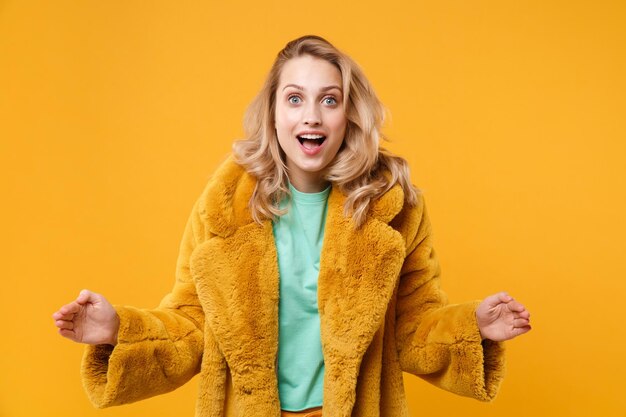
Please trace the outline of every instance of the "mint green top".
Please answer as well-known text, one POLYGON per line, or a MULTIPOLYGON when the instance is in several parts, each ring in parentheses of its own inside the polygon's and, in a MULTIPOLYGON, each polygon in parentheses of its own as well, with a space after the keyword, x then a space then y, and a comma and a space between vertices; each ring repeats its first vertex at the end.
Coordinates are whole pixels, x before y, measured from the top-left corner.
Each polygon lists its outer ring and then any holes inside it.
POLYGON ((317 300, 318 276, 330 187, 319 193, 301 193, 290 184, 291 200, 286 199, 280 204, 281 208, 288 207, 288 212, 273 223, 273 232, 277 250, 280 281, 279 319, 278 376, 279 395, 282 409, 290 411, 299 411, 313 407, 321 406, 323 402, 324 363, 321 344, 320 323, 317 300))

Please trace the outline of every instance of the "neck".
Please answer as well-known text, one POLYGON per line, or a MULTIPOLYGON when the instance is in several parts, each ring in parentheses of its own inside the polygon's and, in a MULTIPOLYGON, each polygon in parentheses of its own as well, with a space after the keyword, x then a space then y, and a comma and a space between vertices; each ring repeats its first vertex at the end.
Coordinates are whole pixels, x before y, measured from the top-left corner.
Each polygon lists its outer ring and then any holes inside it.
POLYGON ((290 182, 295 189, 301 192, 306 193, 316 193, 320 192, 324 190, 328 187, 329 182, 323 179, 317 175, 290 175, 290 182))

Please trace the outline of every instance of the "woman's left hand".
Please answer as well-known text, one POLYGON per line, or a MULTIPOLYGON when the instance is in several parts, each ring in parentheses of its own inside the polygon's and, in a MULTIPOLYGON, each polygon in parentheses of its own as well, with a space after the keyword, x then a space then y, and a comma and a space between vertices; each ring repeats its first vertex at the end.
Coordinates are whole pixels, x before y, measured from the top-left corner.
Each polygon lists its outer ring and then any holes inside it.
POLYGON ((530 314, 522 304, 516 301, 509 295, 505 291, 497 294, 489 296, 480 303, 476 310, 476 316, 482 339, 489 339, 493 341, 503 341, 512 339, 531 330, 531 327, 529 322, 530 314))

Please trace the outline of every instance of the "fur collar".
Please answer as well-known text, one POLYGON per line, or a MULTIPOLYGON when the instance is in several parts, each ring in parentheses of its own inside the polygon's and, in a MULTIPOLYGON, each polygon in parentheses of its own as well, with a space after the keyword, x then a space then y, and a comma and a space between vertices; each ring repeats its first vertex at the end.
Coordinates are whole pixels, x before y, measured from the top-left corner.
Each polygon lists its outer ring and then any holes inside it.
MULTIPOLYGON (((256 185, 256 180, 239 165, 235 163, 231 155, 216 171, 203 194, 200 206, 205 211, 201 214, 212 233, 219 236, 226 237, 234 233, 236 229, 253 222, 252 218, 248 209, 248 203, 256 185)), ((388 223, 399 213, 403 206, 404 200, 404 194, 401 187, 397 184, 372 205, 369 212, 369 217, 383 222, 388 223)), ((333 186, 329 200, 329 208, 343 207, 346 198, 337 188, 333 186)))

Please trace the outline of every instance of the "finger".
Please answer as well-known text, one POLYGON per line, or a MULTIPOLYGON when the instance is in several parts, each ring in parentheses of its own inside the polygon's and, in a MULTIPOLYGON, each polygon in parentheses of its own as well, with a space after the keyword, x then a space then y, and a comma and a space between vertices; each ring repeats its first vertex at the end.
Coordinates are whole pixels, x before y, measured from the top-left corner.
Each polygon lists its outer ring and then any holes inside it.
POLYGON ((512 311, 520 313, 526 310, 524 306, 520 303, 514 300, 510 300, 512 301, 508 302, 508 308, 512 311))
POLYGON ((98 294, 92 292, 86 289, 82 289, 84 290, 81 290, 75 302, 81 305, 83 305, 89 302, 91 302, 95 301, 96 297, 98 294))
POLYGON ((64 320, 57 320, 56 322, 55 320, 55 325, 60 329, 73 330, 74 328, 74 324, 72 321, 64 320))
POLYGON ((59 329, 58 332, 61 336, 65 337, 74 341, 76 341, 76 335, 74 331, 73 330, 63 329, 59 329))
POLYGON ((512 297, 505 291, 503 291, 496 294, 501 302, 506 303, 513 301, 513 297, 512 297))
POLYGON ((68 314, 62 314, 61 312, 57 311, 52 316, 54 320, 72 320, 75 314, 74 313, 68 314))
POLYGON ((81 305, 74 301, 61 307, 58 312, 62 315, 64 316, 71 315, 78 313, 82 307, 81 305))
POLYGON ((526 326, 517 328, 514 329, 514 337, 524 334, 528 332, 532 329, 530 325, 526 326))
POLYGON ((523 328, 529 326, 529 321, 528 319, 518 318, 516 319, 514 319, 513 324, 514 328, 523 328))
POLYGON ((495 307, 502 303, 507 303, 511 301, 513 299, 505 292, 499 292, 501 293, 494 294, 489 296, 485 298, 484 302, 486 302, 489 307, 495 307))
POLYGON ((525 310, 521 312, 515 312, 514 315, 515 318, 519 318, 530 319, 530 312, 529 312, 526 310, 525 310))

